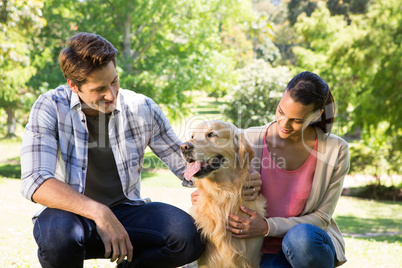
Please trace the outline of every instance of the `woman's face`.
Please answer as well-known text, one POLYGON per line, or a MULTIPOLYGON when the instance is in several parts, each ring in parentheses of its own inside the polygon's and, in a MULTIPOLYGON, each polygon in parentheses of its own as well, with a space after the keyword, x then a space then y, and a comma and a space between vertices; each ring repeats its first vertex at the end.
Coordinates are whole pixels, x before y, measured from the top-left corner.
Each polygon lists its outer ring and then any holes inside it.
POLYGON ((300 102, 296 102, 292 99, 288 90, 286 90, 283 95, 280 102, 277 107, 276 113, 276 117, 278 124, 278 134, 281 138, 285 139, 291 137, 296 137, 301 136, 302 130, 307 127, 310 122, 319 118, 317 117, 323 113, 321 112, 313 114, 314 104, 304 105, 300 102))

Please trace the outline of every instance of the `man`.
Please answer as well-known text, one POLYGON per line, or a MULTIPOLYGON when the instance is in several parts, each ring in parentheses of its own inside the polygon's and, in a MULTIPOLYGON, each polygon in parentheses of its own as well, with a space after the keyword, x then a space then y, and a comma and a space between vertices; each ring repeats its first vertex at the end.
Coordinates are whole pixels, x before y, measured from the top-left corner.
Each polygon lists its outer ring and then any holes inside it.
POLYGON ((205 249, 191 217, 182 210, 166 204, 154 202, 148 203, 140 197, 140 175, 144 158, 144 150, 148 145, 163 162, 181 179, 185 168, 179 149, 181 142, 175 134, 162 111, 151 99, 131 91, 120 89, 118 76, 116 72, 116 50, 112 44, 98 35, 80 32, 69 40, 67 48, 61 51, 59 58, 61 69, 69 86, 61 86, 40 96, 32 108, 21 150, 22 180, 22 192, 25 197, 46 207, 35 220, 34 236, 38 246, 38 257, 42 267, 82 267, 85 259, 108 257, 122 267, 177 267, 196 260, 205 249))

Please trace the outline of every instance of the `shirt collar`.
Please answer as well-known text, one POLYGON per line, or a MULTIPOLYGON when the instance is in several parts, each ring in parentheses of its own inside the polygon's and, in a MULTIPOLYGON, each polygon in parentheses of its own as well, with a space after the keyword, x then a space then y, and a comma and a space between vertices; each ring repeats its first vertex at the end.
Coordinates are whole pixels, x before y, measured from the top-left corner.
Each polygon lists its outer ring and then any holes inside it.
MULTIPOLYGON (((79 97, 78 94, 75 93, 71 91, 71 98, 70 109, 72 109, 78 105, 81 107, 81 102, 79 97)), ((120 87, 119 91, 118 98, 117 96, 116 108, 114 112, 113 113, 122 111, 121 110, 121 100, 122 96, 121 92, 122 90, 120 87)))
POLYGON ((75 106, 80 105, 81 105, 80 100, 77 94, 71 91, 72 95, 71 96, 70 109, 73 109, 75 106))
POLYGON ((124 91, 120 88, 119 87, 119 92, 117 98, 116 107, 114 112, 113 112, 114 114, 119 112, 123 109, 121 109, 122 105, 121 107, 122 97, 122 91, 124 91))

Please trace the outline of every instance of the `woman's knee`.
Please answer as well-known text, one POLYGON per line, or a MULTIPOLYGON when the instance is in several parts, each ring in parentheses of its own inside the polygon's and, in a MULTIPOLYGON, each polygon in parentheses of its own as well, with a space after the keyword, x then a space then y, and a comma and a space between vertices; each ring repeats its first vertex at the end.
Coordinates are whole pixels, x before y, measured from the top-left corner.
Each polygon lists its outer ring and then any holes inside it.
POLYGON ((283 251, 287 257, 289 262, 298 267, 333 267, 335 259, 335 249, 329 235, 323 230, 311 224, 299 224, 288 231, 284 238, 282 247, 283 251))
POLYGON ((307 247, 312 246, 314 247, 321 244, 332 244, 331 240, 327 233, 322 229, 313 225, 309 224, 299 224, 294 227, 288 231, 284 238, 285 243, 289 243, 293 244, 295 243, 300 246, 304 246, 307 247))
POLYGON ((309 224, 299 224, 294 227, 288 231, 283 240, 285 244, 289 244, 293 246, 304 247, 309 247, 314 240, 313 237, 314 237, 316 232, 315 228, 319 228, 309 224))

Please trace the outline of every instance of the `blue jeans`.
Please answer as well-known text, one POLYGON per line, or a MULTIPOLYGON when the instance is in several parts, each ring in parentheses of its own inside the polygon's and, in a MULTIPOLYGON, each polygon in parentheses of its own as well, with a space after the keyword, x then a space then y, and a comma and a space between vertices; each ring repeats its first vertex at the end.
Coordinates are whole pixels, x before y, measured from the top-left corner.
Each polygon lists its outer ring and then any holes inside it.
POLYGON ((283 240, 282 245, 282 250, 276 254, 263 254, 262 260, 259 268, 268 268, 272 267, 279 268, 291 267, 298 268, 324 268, 335 267, 337 262, 335 248, 328 234, 323 230, 310 224, 299 224, 288 231, 283 240))
MULTIPOLYGON (((176 207, 163 203, 151 202, 145 204, 135 205, 127 204, 117 205, 111 209, 127 231, 133 246, 133 260, 129 267, 177 267, 198 259, 205 247, 190 215, 176 207)), ((37 218, 34 225, 34 236, 38 246, 38 257, 42 267, 66 267, 70 268, 83 267, 84 259, 104 258, 104 245, 96 230, 96 224, 91 220, 62 210, 47 208, 37 218)))

